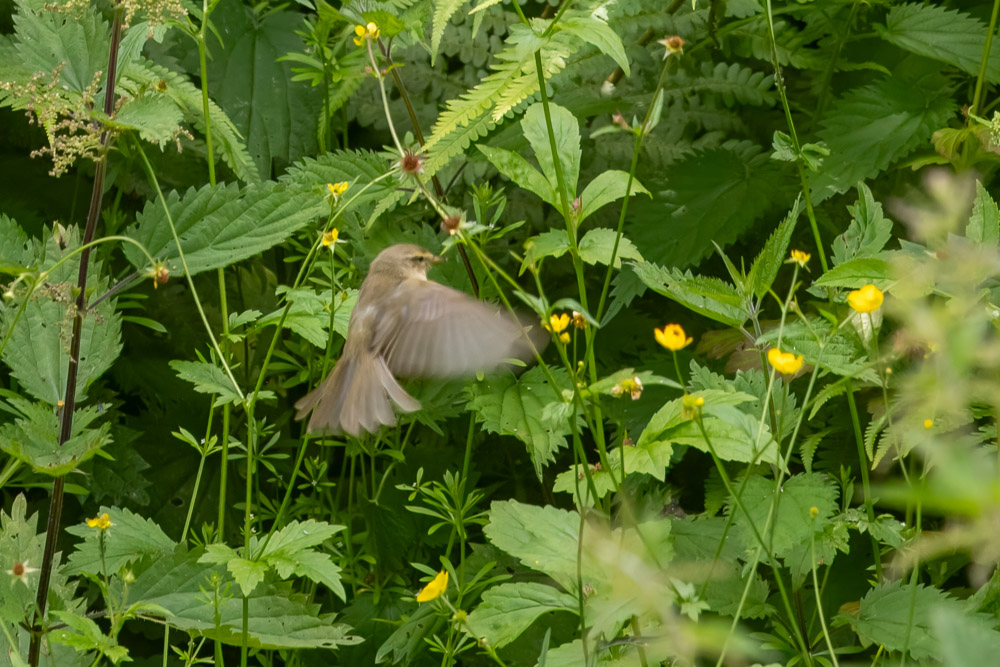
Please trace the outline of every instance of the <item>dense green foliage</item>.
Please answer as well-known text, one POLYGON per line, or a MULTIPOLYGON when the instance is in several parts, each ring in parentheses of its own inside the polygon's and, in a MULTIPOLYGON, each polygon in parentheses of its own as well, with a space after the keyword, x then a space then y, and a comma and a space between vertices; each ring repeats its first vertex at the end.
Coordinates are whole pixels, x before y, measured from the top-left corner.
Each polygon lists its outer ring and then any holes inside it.
POLYGON ((993 664, 1000 653, 1000 211, 991 192, 1000 155, 1000 47, 992 48, 1000 2, 549 0, 298 0, 296 4, 231 0, 2 0, 0 11, 0 558, 0 665, 447 665, 941 664, 953 667, 993 664), (362 438, 308 435, 292 407, 338 360, 359 286, 377 252, 399 241, 417 243, 448 258, 430 277, 503 306, 551 330, 551 341, 530 366, 458 381, 411 379, 405 384, 424 408, 362 438))

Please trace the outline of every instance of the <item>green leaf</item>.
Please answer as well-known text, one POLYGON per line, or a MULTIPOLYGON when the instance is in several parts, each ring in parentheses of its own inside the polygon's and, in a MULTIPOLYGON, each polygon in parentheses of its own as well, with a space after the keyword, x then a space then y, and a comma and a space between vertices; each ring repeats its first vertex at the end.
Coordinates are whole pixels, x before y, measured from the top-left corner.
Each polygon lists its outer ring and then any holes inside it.
POLYGON ((534 167, 523 157, 518 153, 500 148, 496 148, 483 144, 477 144, 477 148, 497 169, 504 176, 523 188, 535 194, 544 201, 558 208, 560 206, 554 187, 539 170, 534 167))
POLYGON ((432 23, 431 46, 431 64, 433 65, 440 48, 441 39, 451 17, 468 0, 434 0, 434 13, 432 23))
POLYGON ((558 258, 570 250, 569 242, 565 231, 559 230, 552 230, 529 238, 524 245, 526 252, 520 271, 523 275, 524 270, 541 259, 549 256, 558 258))
MULTIPOLYGON (((243 601, 222 565, 198 563, 204 552, 200 550, 188 552, 181 551, 163 556, 139 576, 130 588, 130 598, 158 605, 172 613, 165 619, 168 624, 183 631, 237 646, 241 645, 243 601), (216 626, 214 605, 205 601, 214 595, 217 585, 219 602, 219 622, 216 626)), ((306 596, 281 591, 270 585, 259 585, 249 599, 249 646, 268 649, 289 648, 331 648, 360 642, 362 638, 350 635, 348 626, 334 622, 334 614, 321 614, 319 604, 310 604, 306 596)))
MULTIPOLYGON (((8 506, 0 509, 0 562, 12 563, 16 562, 27 563, 31 567, 35 567, 42 562, 43 555, 44 533, 37 534, 38 514, 27 515, 27 501, 23 493, 19 493, 8 506)), ((34 602, 36 593, 35 586, 24 586, 21 581, 10 576, 0 576, 0 622, 14 624, 22 622, 25 616, 25 612, 34 602)))
POLYGON ((846 191, 851 185, 875 176, 919 146, 928 142, 934 130, 947 124, 955 111, 955 104, 950 92, 950 82, 942 75, 934 73, 918 77, 899 75, 886 78, 874 84, 849 91, 836 100, 826 115, 818 135, 831 151, 814 181, 813 199, 815 203, 846 191))
MULTIPOLYGON (((606 170, 597 176, 587 184, 580 196, 582 206, 579 218, 581 222, 604 206, 624 197, 628 186, 629 173, 618 170, 606 170)), ((636 179, 632 180, 629 195, 634 196, 641 193, 651 197, 651 193, 636 179)))
POLYGON ((643 178, 655 195, 651 201, 639 199, 630 205, 628 234, 646 258, 668 266, 681 267, 695 263, 714 249, 713 242, 722 248, 735 241, 758 219, 769 210, 789 207, 794 197, 783 171, 788 167, 769 159, 757 144, 732 142, 720 147, 697 151, 672 164, 659 179, 643 178))
POLYGON ((182 112, 168 96, 157 93, 149 93, 140 97, 129 99, 114 115, 109 123, 112 127, 136 131, 142 139, 158 145, 162 148, 167 142, 173 141, 178 134, 183 117, 182 112))
POLYGON ((473 638, 478 639, 484 638, 493 648, 499 648, 512 642, 524 632, 540 616, 549 612, 563 611, 574 613, 579 611, 577 598, 546 584, 529 582, 503 584, 490 588, 484 592, 480 603, 467 619, 467 628, 473 638))
MULTIPOLYGON (((777 514, 771 519, 771 525, 765 533, 765 527, 775 496, 775 486, 771 480, 755 475, 747 479, 741 498, 743 508, 752 520, 758 534, 768 540, 773 553, 780 558, 785 558, 797 547, 804 545, 808 548, 810 536, 821 532, 830 521, 831 516, 837 511, 837 488, 826 475, 818 473, 804 473, 790 476, 782 485, 777 514), (813 518, 811 510, 815 506, 818 514, 813 518)), ((734 514, 741 540, 747 549, 755 549, 758 545, 757 539, 749 524, 747 516, 730 497, 728 501, 729 512, 734 514)))
POLYGON ((752 293, 759 299, 763 297, 771 287, 781 267, 784 263, 788 252, 788 248, 799 214, 799 199, 796 199, 791 210, 768 239, 764 247, 751 265, 748 280, 752 293))
POLYGON ((933 610, 940 610, 956 618, 965 618, 967 614, 967 604, 949 597, 939 589, 918 584, 904 584, 897 581, 880 585, 868 592, 861 600, 856 617, 848 615, 840 616, 849 621, 863 641, 883 646, 888 651, 902 651, 905 647, 909 656, 916 660, 940 656, 941 645, 931 626, 931 615, 933 610))
POLYGON ((493 545, 516 558, 529 569, 547 574, 566 590, 575 590, 577 575, 577 548, 579 525, 579 516, 575 513, 549 506, 542 507, 511 501, 493 501, 489 515, 490 523, 483 528, 484 534, 493 545))
MULTIPOLYGON (((830 322, 821 317, 811 317, 808 326, 798 321, 786 324, 782 337, 782 350, 803 355, 805 362, 811 365, 817 365, 838 375, 865 377, 863 370, 867 364, 867 354, 859 348, 856 339, 851 339, 839 332, 834 334, 830 322), (819 341, 824 341, 822 346, 819 341)), ((766 333, 758 339, 757 344, 773 344, 777 341, 779 330, 775 329, 766 333)), ((877 377, 869 370, 871 377, 866 378, 878 383, 877 377)))
POLYGON ((981 182, 977 180, 976 189, 976 197, 973 203, 973 209, 965 231, 966 238, 980 245, 996 246, 1000 237, 1000 212, 997 205, 981 182))
POLYGON ((884 287, 891 277, 890 266, 886 260, 875 257, 860 257, 848 260, 835 266, 817 279, 813 284, 813 288, 824 287, 840 287, 856 289, 864 285, 873 283, 884 287))
MULTIPOLYGON (((561 173, 566 189, 566 194, 570 201, 576 197, 581 155, 579 125, 576 117, 567 109, 555 104, 550 104, 549 109, 556 151, 561 167, 561 173)), ((559 202, 556 207, 562 214, 562 201, 558 188, 559 180, 556 175, 555 166, 542 103, 537 103, 527 108, 521 124, 522 130, 532 149, 544 175, 555 191, 555 198, 559 202)))
POLYGON ((116 573, 122 568, 146 558, 157 558, 171 552, 176 545, 155 522, 127 509, 101 506, 96 516, 108 513, 112 525, 104 531, 82 523, 66 527, 68 533, 84 538, 67 560, 67 572, 73 574, 81 573, 111 575, 116 573), (103 559, 100 542, 103 536, 103 559))
POLYGON ((832 246, 834 265, 841 264, 855 258, 876 256, 881 252, 890 238, 893 224, 891 220, 884 217, 882 205, 875 201, 869 188, 863 183, 857 183, 859 197, 853 206, 848 207, 852 220, 846 231, 834 239, 832 246))
POLYGON ((565 31, 575 35, 585 42, 597 47, 600 51, 614 60, 624 73, 626 77, 630 77, 630 69, 626 53, 620 37, 606 22, 599 20, 591 14, 586 16, 575 16, 565 17, 556 25, 558 30, 565 31))
MULTIPOLYGON (((182 197, 173 191, 167 196, 167 205, 180 239, 191 275, 226 266, 253 256, 283 241, 295 231, 329 208, 322 195, 317 192, 269 182, 249 186, 241 192, 235 185, 205 186, 198 190, 191 188, 182 197)), ((137 218, 137 224, 129 229, 128 235, 143 244, 154 257, 166 262, 172 275, 183 275, 183 267, 161 201, 149 201, 137 218)), ((124 250, 126 257, 138 268, 144 268, 148 262, 143 254, 129 244, 124 250)))
POLYGON ((54 476, 66 475, 94 456, 103 448, 111 444, 110 426, 106 423, 94 428, 88 428, 99 416, 99 408, 89 407, 75 411, 70 439, 59 446, 60 420, 57 411, 45 403, 33 403, 23 399, 13 397, 7 400, 12 411, 16 416, 13 422, 8 422, 0 426, 0 448, 14 458, 27 464, 36 472, 54 476))
POLYGON ((571 431, 569 419, 554 423, 543 420, 543 408, 558 398, 563 388, 568 386, 568 375, 564 369, 553 369, 553 373, 561 387, 552 388, 542 370, 537 366, 517 378, 510 374, 489 378, 476 384, 473 391, 474 395, 467 408, 476 412, 488 432, 515 436, 526 444, 537 475, 541 480, 543 467, 555 460, 556 451, 566 445, 566 437, 571 431))
POLYGON ((989 623, 981 620, 957 615, 947 606, 935 607, 930 616, 931 625, 940 645, 940 654, 944 667, 965 667, 971 665, 988 665, 995 661, 1000 643, 1000 632, 991 627, 989 623))
MULTIPOLYGON (((753 463, 765 463, 777 464, 779 459, 778 444, 775 440, 768 425, 760 423, 759 417, 751 415, 728 404, 719 405, 709 402, 710 398, 706 397, 703 422, 705 433, 690 419, 661 433, 657 439, 690 446, 710 454, 714 451, 720 460, 753 463)), ((694 395, 705 395, 709 392, 698 392, 694 395)))
POLYGON ((173 360, 169 364, 181 379, 193 383, 195 392, 218 395, 215 405, 220 406, 229 403, 237 404, 243 400, 238 391, 224 370, 213 364, 203 361, 187 361, 173 360))
POLYGON ((694 276, 690 271, 682 272, 677 268, 667 269, 651 262, 637 262, 631 265, 637 275, 650 289, 679 303, 689 309, 728 326, 739 327, 749 316, 742 307, 742 300, 736 290, 728 283, 713 277, 694 276))
POLYGON ((0 214, 0 273, 16 276, 27 271, 34 261, 34 250, 32 242, 16 222, 5 215, 0 214))
MULTIPOLYGON (((588 231, 579 241, 579 251, 581 259, 588 264, 599 264, 607 266, 611 261, 617 234, 615 230, 606 228, 596 228, 588 231)), ((617 250, 614 254, 614 268, 621 268, 621 259, 629 259, 643 261, 641 254, 632 242, 623 235, 619 241, 617 250)))
MULTIPOLYGON (((977 75, 983 55, 987 30, 986 24, 967 14, 940 6, 910 3, 893 6, 886 17, 886 27, 876 26, 881 37, 892 44, 923 57, 928 57, 953 65, 973 76, 977 75)), ((993 83, 1000 81, 1000 50, 991 50, 986 71, 986 79, 993 83)))

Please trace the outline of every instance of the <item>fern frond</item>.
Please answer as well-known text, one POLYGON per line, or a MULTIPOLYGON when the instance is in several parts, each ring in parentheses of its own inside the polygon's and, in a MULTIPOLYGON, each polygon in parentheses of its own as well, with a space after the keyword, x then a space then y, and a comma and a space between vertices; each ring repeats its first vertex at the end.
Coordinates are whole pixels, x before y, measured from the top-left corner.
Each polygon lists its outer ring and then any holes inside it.
POLYGON ((705 62, 701 66, 699 75, 694 76, 688 75, 675 78, 676 83, 668 88, 668 93, 678 93, 685 95, 700 92, 708 92, 720 95, 726 106, 731 107, 738 104, 761 106, 774 104, 776 98, 773 90, 773 77, 738 64, 713 63, 705 62))
MULTIPOLYGON (((124 73, 124 77, 141 86, 155 86, 161 81, 166 84, 165 95, 169 96, 183 113, 185 120, 204 134, 206 126, 202 106, 201 91, 182 75, 147 59, 140 59, 129 64, 124 73)), ((219 153, 223 161, 230 167, 237 178, 245 183, 255 183, 260 181, 260 176, 238 130, 225 112, 209 99, 209 120, 211 124, 213 138, 218 142, 219 153)))
POLYGON ((434 15, 432 21, 431 52, 431 64, 433 65, 435 61, 445 29, 451 17, 467 0, 435 0, 434 5, 434 15))

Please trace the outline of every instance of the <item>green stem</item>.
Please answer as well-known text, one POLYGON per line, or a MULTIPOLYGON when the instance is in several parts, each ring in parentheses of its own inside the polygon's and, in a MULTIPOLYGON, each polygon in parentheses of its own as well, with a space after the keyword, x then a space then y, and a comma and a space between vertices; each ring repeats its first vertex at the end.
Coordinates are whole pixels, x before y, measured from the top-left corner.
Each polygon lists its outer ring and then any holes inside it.
POLYGON ((990 21, 985 41, 979 69, 977 76, 971 108, 970 110, 975 113, 980 113, 980 106, 986 82, 986 76, 993 37, 995 33, 998 19, 998 13, 1000 13, 1000 0, 994 0, 990 21))
POLYGON ((839 663, 836 656, 825 620, 825 615, 822 608, 822 601, 820 595, 820 589, 817 574, 817 568, 815 552, 815 539, 814 532, 810 532, 810 552, 812 576, 814 587, 814 591, 818 614, 824 636, 834 667, 839 667, 839 663))
MULTIPOLYGON (((870 526, 874 526, 875 518, 870 486, 868 458, 866 454, 859 416, 853 389, 848 383, 847 398, 858 454, 861 473, 865 507, 870 526)), ((869 527, 868 533, 871 540, 876 576, 878 580, 882 581, 882 573, 881 554, 878 542, 869 527)))

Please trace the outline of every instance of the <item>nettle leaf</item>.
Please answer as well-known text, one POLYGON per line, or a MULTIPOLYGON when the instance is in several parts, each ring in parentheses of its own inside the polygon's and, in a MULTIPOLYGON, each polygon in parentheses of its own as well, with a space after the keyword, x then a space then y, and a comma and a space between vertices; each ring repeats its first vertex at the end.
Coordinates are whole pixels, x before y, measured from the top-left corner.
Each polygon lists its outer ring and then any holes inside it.
POLYGON ((759 299, 763 297, 771 287, 787 257, 788 248, 799 214, 799 199, 796 200, 791 210, 767 240, 764 247, 752 264, 748 277, 748 281, 753 294, 759 299))
POLYGON ((580 196, 582 206, 579 218, 581 222, 604 206, 625 197, 626 189, 631 197, 641 193, 651 197, 651 193, 636 179, 632 180, 631 187, 628 182, 629 173, 618 170, 607 170, 595 177, 584 189, 580 196))
MULTIPOLYGON (((596 228, 590 230, 580 239, 578 247, 581 259, 588 264, 599 264, 607 266, 611 261, 617 234, 615 230, 606 228, 596 228)), ((615 255, 614 268, 621 268, 621 259, 644 260, 635 245, 625 236, 620 237, 615 255)))
POLYGON ((0 273, 17 276, 24 272, 28 271, 30 266, 34 263, 34 245, 26 234, 15 221, 0 213, 0 273))
POLYGON ((513 435, 526 444, 537 475, 541 480, 543 467, 555 460, 555 453, 566 444, 565 437, 571 433, 571 427, 568 419, 557 422, 546 421, 543 417, 545 406, 559 399, 562 390, 569 387, 568 375, 564 369, 553 369, 553 374, 561 386, 552 388, 541 368, 536 366, 517 378, 510 374, 489 378, 476 384, 473 390, 474 396, 467 408, 477 413, 487 431, 505 435, 513 435))
MULTIPOLYGON (((33 12, 26 6, 14 15, 15 37, 14 45, 17 51, 17 61, 31 71, 49 73, 59 70, 60 83, 74 93, 82 93, 93 83, 96 73, 107 70, 110 26, 100 17, 97 9, 89 6, 72 16, 46 11, 33 12)), ((103 93, 95 103, 98 108, 103 105, 103 93)))
POLYGON ((683 272, 676 268, 667 269, 651 262, 642 262, 632 264, 633 269, 642 282, 654 291, 675 301, 691 310, 728 326, 739 327, 750 316, 743 308, 743 301, 734 287, 728 283, 713 277, 696 276, 689 271, 683 272))
MULTIPOLYGON (((974 76, 978 74, 983 55, 987 30, 986 24, 967 14, 940 6, 910 3, 893 6, 886 17, 886 27, 876 26, 879 35, 888 42, 923 57, 928 57, 953 65, 974 76)), ((1000 81, 1000 49, 991 50, 986 69, 986 79, 993 83, 1000 81)))
POLYGON ((468 615, 466 628, 474 639, 485 638, 489 645, 498 648, 509 644, 527 630, 536 619, 546 613, 560 611, 579 613, 577 598, 546 584, 530 582, 502 583, 483 592, 482 599, 476 609, 468 615))
POLYGON ((762 536, 777 557, 784 558, 792 554, 797 547, 804 545, 808 548, 810 536, 821 533, 837 510, 838 487, 825 475, 818 473, 805 473, 789 477, 782 485, 777 514, 772 517, 770 526, 765 532, 765 525, 775 497, 775 486, 773 481, 756 475, 749 478, 740 497, 743 508, 750 516, 741 511, 731 497, 728 501, 728 511, 734 514, 741 540, 747 549, 755 549, 759 543, 748 521, 752 520, 758 534, 762 536), (819 513, 813 518, 810 512, 814 506, 819 513))
MULTIPOLYGON (((208 185, 196 190, 192 187, 181 197, 176 191, 169 194, 166 202, 181 242, 191 275, 229 265, 258 254, 283 241, 295 231, 329 208, 321 194, 272 182, 250 185, 243 190, 232 184, 214 187, 208 185)), ((137 218, 137 224, 129 229, 128 235, 144 245, 153 257, 166 262, 172 274, 183 275, 183 267, 161 201, 149 201, 137 218)), ((138 268, 144 268, 148 262, 143 254, 129 244, 124 250, 126 257, 138 268)))
POLYGON ((183 113, 168 96, 157 93, 149 93, 137 98, 130 99, 117 110, 109 122, 111 127, 136 131, 142 139, 162 147, 166 142, 171 141, 176 137, 183 119, 183 113))
MULTIPOLYGON (((692 419, 661 433, 660 439, 679 444, 687 445, 709 454, 713 452, 722 460, 752 463, 779 464, 779 447, 767 424, 761 424, 759 416, 749 414, 732 405, 709 404, 706 397, 703 422, 705 434, 692 419)), ((697 392, 702 395, 708 392, 697 392)))
MULTIPOLYGON (((139 576, 130 588, 130 598, 157 605, 171 612, 164 620, 171 626, 187 632, 237 646, 241 645, 243 609, 243 599, 232 586, 234 582, 221 565, 201 563, 204 550, 198 549, 189 552, 179 551, 161 557, 139 576), (213 595, 213 575, 219 583, 218 627, 215 618, 216 610, 212 604, 206 604, 206 595, 213 595)), ((349 634, 351 627, 334 622, 334 614, 320 614, 320 605, 310 603, 307 597, 268 585, 260 585, 249 598, 249 644, 253 647, 269 649, 290 648, 328 648, 359 643, 363 639, 349 634)))
POLYGON ((981 182, 977 180, 976 189, 976 197, 973 203, 973 209, 965 230, 966 239, 982 245, 996 246, 1000 237, 1000 212, 996 203, 981 182))
MULTIPOLYGON (((563 180, 570 200, 576 197, 581 155, 579 124, 576 117, 567 109, 555 104, 550 104, 549 109, 553 134, 563 180)), ((555 191, 555 197, 559 203, 556 207, 563 215, 561 200, 558 190, 558 181, 542 103, 536 103, 527 108, 521 123, 523 133, 530 145, 545 177, 555 191)))
POLYGON ((531 570, 542 572, 552 577, 565 590, 574 590, 577 577, 577 546, 579 531, 579 514, 549 506, 542 507, 511 501, 493 501, 489 514, 490 522, 483 529, 484 534, 493 545, 514 557, 531 570))
MULTIPOLYGON (((0 330, 10 336, 1 356, 23 389, 39 400, 55 405, 65 397, 69 360, 69 348, 75 315, 75 289, 79 264, 71 259, 50 271, 47 281, 36 288, 18 318, 18 302, 9 303, 0 316, 0 330)), ((107 299, 88 311, 83 319, 76 389, 77 401, 82 403, 90 384, 108 370, 121 351, 121 316, 115 309, 115 299, 107 299)), ((74 227, 62 235, 63 246, 50 236, 45 245, 45 260, 40 268, 48 271, 60 260, 79 247, 79 231, 74 227)), ((104 294, 108 288, 107 280, 102 277, 102 264, 96 261, 91 267, 87 289, 94 295, 104 294)))
POLYGON ((988 665, 996 660, 998 647, 1000 647, 1000 633, 992 627, 988 621, 953 614, 947 605, 943 607, 936 607, 932 610, 930 621, 940 645, 940 654, 945 667, 965 667, 971 665, 988 665))
POLYGON ((904 584, 897 581, 880 585, 868 592, 861 600, 856 617, 844 614, 840 616, 851 624, 863 641, 884 646, 887 651, 901 651, 907 648, 907 653, 915 660, 940 657, 941 645, 931 626, 933 611, 940 610, 955 618, 965 618, 970 615, 967 604, 951 597, 939 589, 918 584, 904 584))
POLYGON ((787 168, 774 161, 756 145, 736 142, 725 146, 695 152, 669 167, 661 188, 653 187, 654 197, 650 202, 638 198, 630 209, 629 235, 647 259, 670 266, 681 267, 695 263, 713 249, 713 242, 724 248, 750 228, 753 223, 772 207, 787 207, 793 199, 783 172, 787 168))
POLYGON ((83 542, 76 545, 76 550, 68 557, 67 570, 70 574, 83 573, 109 575, 115 574, 122 568, 147 558, 157 558, 170 553, 176 545, 155 522, 127 509, 102 506, 96 515, 107 513, 112 525, 104 531, 90 527, 85 522, 65 528, 68 533, 84 538, 83 542), (103 535, 104 553, 102 558, 100 542, 103 535))
POLYGON ((846 231, 834 239, 832 246, 833 264, 838 265, 854 258, 871 257, 878 255, 883 249, 891 237, 893 221, 884 217, 881 203, 875 201, 869 188, 863 183, 857 183, 859 199, 848 209, 852 216, 852 220, 846 231))
POLYGON ((875 176, 919 146, 928 142, 934 130, 947 124, 956 110, 949 80, 939 73, 932 72, 918 77, 895 75, 868 86, 851 90, 836 100, 822 122, 823 129, 817 134, 830 150, 814 180, 814 204, 845 191, 853 184, 875 176))
POLYGON ((9 409, 17 415, 13 421, 0 425, 0 449, 31 467, 34 471, 54 476, 62 476, 74 470, 101 450, 111 444, 110 425, 105 423, 93 428, 88 428, 101 415, 98 407, 88 407, 75 411, 70 439, 60 446, 59 439, 61 428, 58 412, 51 406, 44 403, 32 403, 22 398, 8 398, 9 409))
MULTIPOLYGON (((12 563, 19 562, 32 564, 41 563, 43 558, 44 533, 38 534, 38 513, 27 516, 27 500, 22 492, 15 497, 8 508, 0 508, 0 562, 12 563)), ((22 622, 25 617, 25 611, 35 601, 35 586, 24 586, 19 579, 9 576, 0 576, 0 622, 14 624, 22 622)))
POLYGON ((96 622, 89 618, 70 611, 60 610, 52 610, 52 614, 65 628, 52 631, 49 636, 50 640, 56 643, 71 647, 80 652, 99 651, 115 664, 124 660, 129 662, 128 651, 125 647, 117 645, 114 638, 104 635, 100 627, 96 622))

